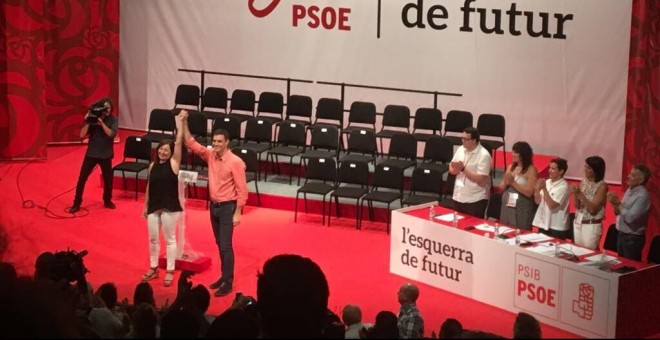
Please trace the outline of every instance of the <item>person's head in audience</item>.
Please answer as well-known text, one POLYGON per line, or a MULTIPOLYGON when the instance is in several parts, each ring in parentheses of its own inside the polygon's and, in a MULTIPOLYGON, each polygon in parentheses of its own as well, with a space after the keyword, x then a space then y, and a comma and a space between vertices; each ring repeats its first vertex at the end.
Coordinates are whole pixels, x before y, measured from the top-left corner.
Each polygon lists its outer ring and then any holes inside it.
POLYGON ((133 304, 137 306, 142 303, 147 303, 156 306, 153 288, 149 282, 140 282, 136 287, 134 293, 133 300, 133 304))
POLYGON ((266 261, 262 272, 258 274, 257 287, 257 297, 259 314, 262 325, 262 335, 266 337, 283 338, 298 337, 310 337, 317 338, 321 336, 326 316, 329 293, 329 287, 325 275, 319 266, 310 259, 298 255, 285 254, 275 256, 266 261))
POLYGON ((564 177, 568 167, 566 159, 561 158, 556 158, 551 161, 548 169, 548 173, 550 180, 554 181, 558 180, 564 177))
POLYGON ((403 306, 415 304, 419 296, 419 290, 417 286, 413 284, 408 282, 403 284, 400 288, 397 295, 399 303, 403 306))
POLYGON ((542 335, 540 325, 537 319, 533 316, 527 313, 521 312, 517 314, 513 327, 513 339, 540 339, 542 335))
POLYGON ((362 319, 362 314, 361 310, 358 305, 347 304, 343 309, 342 313, 342 317, 343 323, 347 326, 352 326, 350 325, 361 323, 362 319))
POLYGON ((102 299, 108 309, 114 309, 117 304, 118 295, 116 286, 112 283, 108 282, 103 284, 98 288, 97 292, 98 296, 102 299))
POLYGON ((633 166, 630 172, 627 177, 627 184, 629 188, 634 187, 640 185, 646 185, 651 176, 650 169, 646 166, 642 164, 638 164, 633 166))
POLYGON ((154 305, 147 303, 141 303, 136 306, 131 317, 133 327, 132 328, 133 338, 156 338, 156 331, 158 323, 158 313, 154 305))
POLYGON ((476 330, 464 330, 461 334, 459 338, 462 339, 505 339, 505 337, 501 336, 500 335, 488 332, 476 330))
POLYGON ((462 137, 462 146, 469 151, 471 151, 475 149, 479 144, 480 139, 480 135, 477 129, 473 127, 469 127, 464 129, 462 137))
POLYGON ((8 293, 13 289, 17 279, 18 278, 16 270, 13 264, 6 262, 0 262, 0 294, 4 294, 8 293))
POLYGON ((195 338, 199 337, 200 328, 200 324, 193 314, 187 311, 175 309, 170 309, 162 318, 160 326, 160 338, 166 338, 170 339, 179 338, 195 338))
POLYGON ((37 280, 24 276, 16 278, 15 284, 9 286, 7 291, 0 292, 0 333, 3 338, 79 338, 81 333, 76 329, 75 319, 75 312, 76 300, 75 291, 64 286, 62 282, 58 283, 48 280, 37 280))
POLYGON ((444 339, 454 339, 459 338, 463 330, 462 325, 458 320, 451 318, 447 318, 441 326, 439 334, 439 338, 444 339))
POLYGON ((35 267, 34 278, 38 280, 52 280, 52 267, 55 261, 54 253, 46 251, 40 254, 37 258, 35 262, 35 267))
POLYGON ((599 156, 592 156, 587 158, 586 157, 584 170, 585 174, 585 178, 594 182, 601 182, 604 178, 606 167, 605 161, 599 156))
POLYGON ((235 308, 227 310, 221 314, 212 322, 207 331, 205 337, 209 339, 253 339, 258 338, 259 330, 256 318, 250 313, 243 309, 235 308))
POLYGON ((206 313, 210 305, 210 293, 206 287, 200 284, 199 284, 191 289, 192 296, 195 303, 199 310, 206 313))
POLYGON ((372 328, 367 331, 366 338, 371 339, 380 339, 387 338, 394 339, 399 337, 398 320, 397 315, 392 312, 388 311, 382 311, 377 314, 374 325, 372 328))
POLYGON ((529 167, 532 163, 533 155, 533 151, 531 147, 527 142, 523 141, 518 141, 513 145, 512 150, 512 169, 516 168, 518 164, 522 167, 521 173, 525 173, 529 167))
POLYGON ((338 315, 332 311, 328 309, 326 315, 322 332, 322 338, 327 339, 343 339, 345 334, 345 325, 341 321, 338 315))

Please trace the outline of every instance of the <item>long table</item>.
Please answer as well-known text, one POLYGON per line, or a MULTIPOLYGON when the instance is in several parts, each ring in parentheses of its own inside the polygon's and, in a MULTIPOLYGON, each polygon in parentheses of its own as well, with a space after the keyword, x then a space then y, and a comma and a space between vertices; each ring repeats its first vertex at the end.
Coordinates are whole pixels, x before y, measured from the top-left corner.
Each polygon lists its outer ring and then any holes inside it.
MULTIPOLYGON (((553 239, 516 245, 513 236, 515 231, 509 233, 510 239, 493 238, 487 227, 494 227, 495 222, 460 214, 457 227, 452 226, 452 221, 429 217, 429 204, 394 210, 392 216, 390 259, 390 272, 411 279, 516 313, 522 311, 532 314, 542 322, 587 337, 603 338, 626 337, 645 337, 660 333, 660 265, 649 265, 617 257, 611 253, 606 255, 586 250, 564 241, 553 239), (553 246, 543 251, 549 244, 559 244, 559 252, 553 246)), ((435 206, 435 212, 443 218, 451 216, 453 210, 435 206)), ((520 239, 532 239, 538 235, 523 231, 520 239)))

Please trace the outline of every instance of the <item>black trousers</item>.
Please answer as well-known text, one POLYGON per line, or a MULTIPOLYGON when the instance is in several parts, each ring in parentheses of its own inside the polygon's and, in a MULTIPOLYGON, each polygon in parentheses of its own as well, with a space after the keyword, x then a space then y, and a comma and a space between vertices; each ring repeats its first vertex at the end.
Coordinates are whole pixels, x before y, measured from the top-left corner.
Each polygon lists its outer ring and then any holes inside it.
POLYGON ((454 210, 463 213, 476 217, 483 219, 485 216, 486 207, 487 209, 488 200, 486 199, 471 203, 464 203, 458 202, 454 200, 454 210))
POLYGON ((95 166, 98 164, 101 169, 103 180, 103 199, 104 203, 111 202, 112 198, 113 177, 112 162, 112 158, 107 158, 103 159, 86 156, 84 157, 76 187, 76 191, 73 204, 75 206, 80 206, 82 202, 82 198, 85 185, 95 166))

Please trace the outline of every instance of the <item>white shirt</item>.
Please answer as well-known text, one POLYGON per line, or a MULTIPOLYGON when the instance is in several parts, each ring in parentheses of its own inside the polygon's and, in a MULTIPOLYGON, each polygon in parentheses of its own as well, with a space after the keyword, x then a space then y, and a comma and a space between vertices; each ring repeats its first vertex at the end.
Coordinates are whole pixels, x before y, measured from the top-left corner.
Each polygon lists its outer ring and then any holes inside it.
POLYGON ((537 210, 532 224, 542 229, 546 230, 551 229, 559 231, 563 231, 568 230, 569 202, 570 197, 568 184, 564 178, 562 178, 554 182, 550 179, 546 179, 546 187, 549 194, 553 201, 557 202, 560 205, 554 209, 550 209, 544 199, 544 192, 540 191, 541 201, 537 210))
POLYGON ((484 184, 480 185, 467 178, 464 172, 457 174, 453 194, 453 199, 458 202, 463 203, 473 203, 481 200, 488 199, 491 185, 490 179, 490 175, 492 159, 490 153, 480 144, 471 151, 469 153, 463 145, 459 147, 452 158, 452 162, 457 162, 462 161, 466 169, 488 177, 484 184))

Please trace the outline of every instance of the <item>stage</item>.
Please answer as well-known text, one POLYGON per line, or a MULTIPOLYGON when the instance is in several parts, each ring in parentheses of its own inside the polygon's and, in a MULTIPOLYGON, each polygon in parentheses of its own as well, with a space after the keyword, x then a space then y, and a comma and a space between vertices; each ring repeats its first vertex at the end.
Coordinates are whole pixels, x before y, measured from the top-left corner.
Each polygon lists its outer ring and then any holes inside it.
MULTIPOLYGON (((135 286, 148 268, 148 247, 146 221, 140 216, 145 203, 142 192, 135 201, 133 187, 121 190, 121 177, 116 173, 113 199, 117 206, 116 210, 103 209, 100 171, 95 169, 87 184, 81 211, 74 217, 64 211, 72 202, 74 187, 85 149, 83 145, 49 147, 48 160, 44 162, 0 162, 0 199, 4 202, 0 209, 0 215, 7 238, 7 247, 1 259, 14 263, 21 275, 32 275, 35 258, 43 251, 73 250, 90 252, 83 260, 89 271, 88 278, 95 288, 109 280, 117 285, 120 298, 132 296, 135 286)), ((293 212, 288 208, 293 200, 284 188, 279 196, 275 192, 263 193, 261 207, 256 207, 252 198, 253 184, 248 184, 252 197, 234 234, 236 265, 234 291, 250 295, 256 295, 256 275, 268 258, 281 253, 294 253, 309 257, 322 267, 330 284, 330 309, 339 314, 346 303, 357 304, 362 308, 364 321, 372 322, 379 311, 388 310, 398 313, 397 290, 407 279, 389 273, 389 237, 386 233, 385 223, 364 221, 362 230, 355 230, 353 217, 333 218, 331 226, 321 225, 321 217, 310 204, 310 215, 299 210, 298 223, 293 223, 293 212), (270 202, 279 202, 278 209, 269 208, 270 202)), ((447 318, 459 319, 465 328, 482 330, 510 337, 515 314, 418 282, 421 292, 418 304, 425 321, 426 336, 432 331, 438 332, 441 323, 447 318)), ((210 269, 194 275, 193 282, 207 285, 217 279, 219 273, 217 249, 210 228, 205 199, 188 199, 186 206, 186 246, 196 255, 211 258, 210 269)), ((175 297, 176 285, 166 288, 162 286, 162 278, 152 282, 159 305, 175 297)), ((210 313, 218 314, 230 306, 233 296, 212 299, 210 313)), ((572 338, 577 335, 544 324, 543 337, 572 338)), ((120 162, 123 143, 115 144, 115 164, 120 162)), ((272 187, 278 186, 297 187, 279 183, 271 183, 272 187)), ((121 141, 130 132, 121 130, 121 141)))

